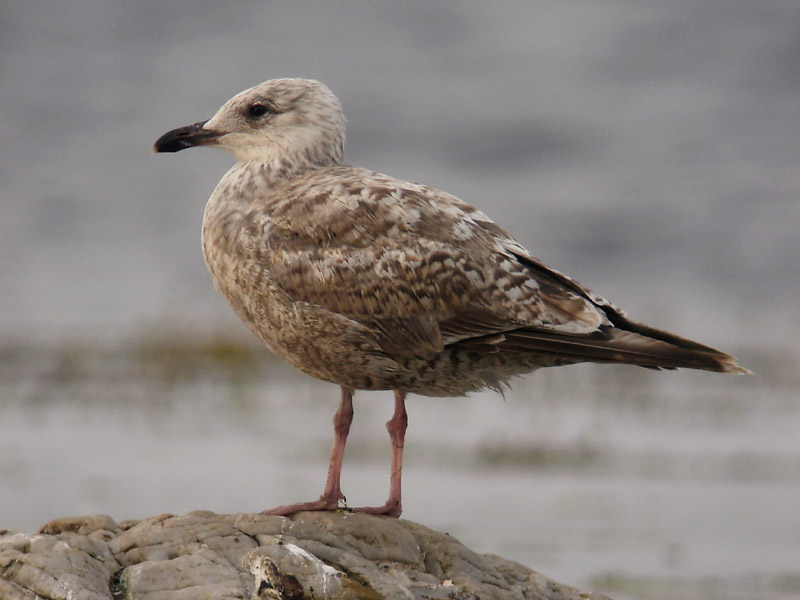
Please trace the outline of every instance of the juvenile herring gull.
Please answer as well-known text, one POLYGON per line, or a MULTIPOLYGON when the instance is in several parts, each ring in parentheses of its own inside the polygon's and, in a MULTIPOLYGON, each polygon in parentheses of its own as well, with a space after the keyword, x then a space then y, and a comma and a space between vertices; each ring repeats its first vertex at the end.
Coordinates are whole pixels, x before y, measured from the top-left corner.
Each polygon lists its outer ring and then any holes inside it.
POLYGON ((206 205, 202 230, 203 253, 214 284, 244 322, 270 350, 305 373, 341 386, 340 406, 334 418, 334 440, 325 490, 318 500, 283 506, 264 512, 285 515, 301 510, 334 510, 344 498, 340 488, 340 470, 351 421, 353 390, 394 390, 394 413, 387 426, 392 445, 390 493, 384 506, 355 509, 368 513, 400 516, 402 455, 407 419, 404 399, 409 392, 427 396, 457 396, 487 388, 499 390, 513 377, 539 368, 585 362, 622 363, 657 369, 691 368, 728 373, 748 373, 732 357, 708 346, 629 320, 623 311, 560 272, 545 265, 480 210, 445 192, 343 163, 345 121, 339 99, 321 82, 303 79, 275 79, 239 93, 223 105, 210 120, 172 130, 157 140, 153 152, 175 152, 195 146, 215 146, 229 151, 239 160, 221 179, 206 205))

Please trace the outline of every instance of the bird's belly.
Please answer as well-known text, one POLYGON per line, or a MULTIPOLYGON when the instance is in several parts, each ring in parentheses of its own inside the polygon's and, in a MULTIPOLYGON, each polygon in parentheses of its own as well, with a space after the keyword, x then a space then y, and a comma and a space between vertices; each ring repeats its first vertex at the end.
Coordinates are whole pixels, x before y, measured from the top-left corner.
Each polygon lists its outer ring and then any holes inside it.
POLYGON ((531 354, 526 355, 500 352, 488 354, 460 348, 456 346, 447 346, 442 353, 430 360, 423 360, 411 358, 399 361, 411 374, 414 382, 405 391, 427 396, 461 396, 469 393, 486 389, 490 389, 500 392, 509 388, 509 381, 516 376, 530 372, 545 366, 557 366, 548 356, 531 354))
POLYGON ((246 260, 238 253, 209 244, 204 241, 204 256, 214 286, 223 295, 239 317, 272 352, 305 373, 316 378, 357 389, 398 389, 408 386, 410 374, 395 361, 384 354, 362 325, 344 316, 305 302, 292 300, 278 284, 267 269, 254 260, 246 260))

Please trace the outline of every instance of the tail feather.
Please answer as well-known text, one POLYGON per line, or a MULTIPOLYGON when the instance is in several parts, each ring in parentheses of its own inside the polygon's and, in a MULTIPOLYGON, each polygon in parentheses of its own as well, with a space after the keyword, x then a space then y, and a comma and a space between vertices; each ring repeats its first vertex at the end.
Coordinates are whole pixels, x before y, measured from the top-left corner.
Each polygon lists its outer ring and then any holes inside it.
POLYGON ((561 355, 576 362, 596 362, 629 364, 658 369, 689 368, 727 373, 750 374, 749 370, 738 365, 733 357, 715 349, 675 335, 627 321, 631 328, 605 327, 591 335, 568 334, 529 328, 523 328, 503 333, 506 339, 499 344, 500 351, 533 352, 561 355))

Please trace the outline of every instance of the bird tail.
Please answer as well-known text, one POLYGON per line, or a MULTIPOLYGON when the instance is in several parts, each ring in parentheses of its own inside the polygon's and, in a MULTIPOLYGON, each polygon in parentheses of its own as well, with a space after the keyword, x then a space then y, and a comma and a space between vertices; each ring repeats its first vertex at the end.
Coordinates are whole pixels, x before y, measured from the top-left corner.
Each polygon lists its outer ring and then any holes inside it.
POLYGON ((515 352, 538 352, 559 355, 572 362, 592 362, 628 364, 657 369, 688 368, 727 373, 752 374, 749 370, 738 365, 735 358, 718 350, 678 336, 627 320, 623 323, 618 323, 616 327, 604 327, 592 334, 584 335, 555 332, 532 328, 525 328, 504 332, 505 340, 499 344, 499 350, 515 352))

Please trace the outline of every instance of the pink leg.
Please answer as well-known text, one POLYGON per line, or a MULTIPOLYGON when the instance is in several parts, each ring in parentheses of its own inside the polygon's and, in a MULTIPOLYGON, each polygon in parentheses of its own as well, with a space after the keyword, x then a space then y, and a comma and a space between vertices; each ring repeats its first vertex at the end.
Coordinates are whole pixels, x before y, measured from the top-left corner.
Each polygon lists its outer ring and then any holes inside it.
POLYGON ((342 386, 340 405, 338 410, 333 419, 335 433, 333 447, 330 459, 327 479, 324 491, 318 500, 281 506, 265 511, 261 514, 286 516, 301 511, 311 511, 334 510, 338 507, 339 500, 345 500, 340 488, 340 476, 346 443, 353 417, 352 397, 354 392, 352 388, 342 386))
POLYGON ((395 400, 394 413, 391 419, 386 424, 392 445, 392 454, 389 498, 383 506, 375 507, 364 507, 352 509, 358 512, 395 517, 399 517, 402 511, 401 496, 401 482, 404 439, 408 421, 405 406, 405 393, 397 390, 394 392, 395 400))

